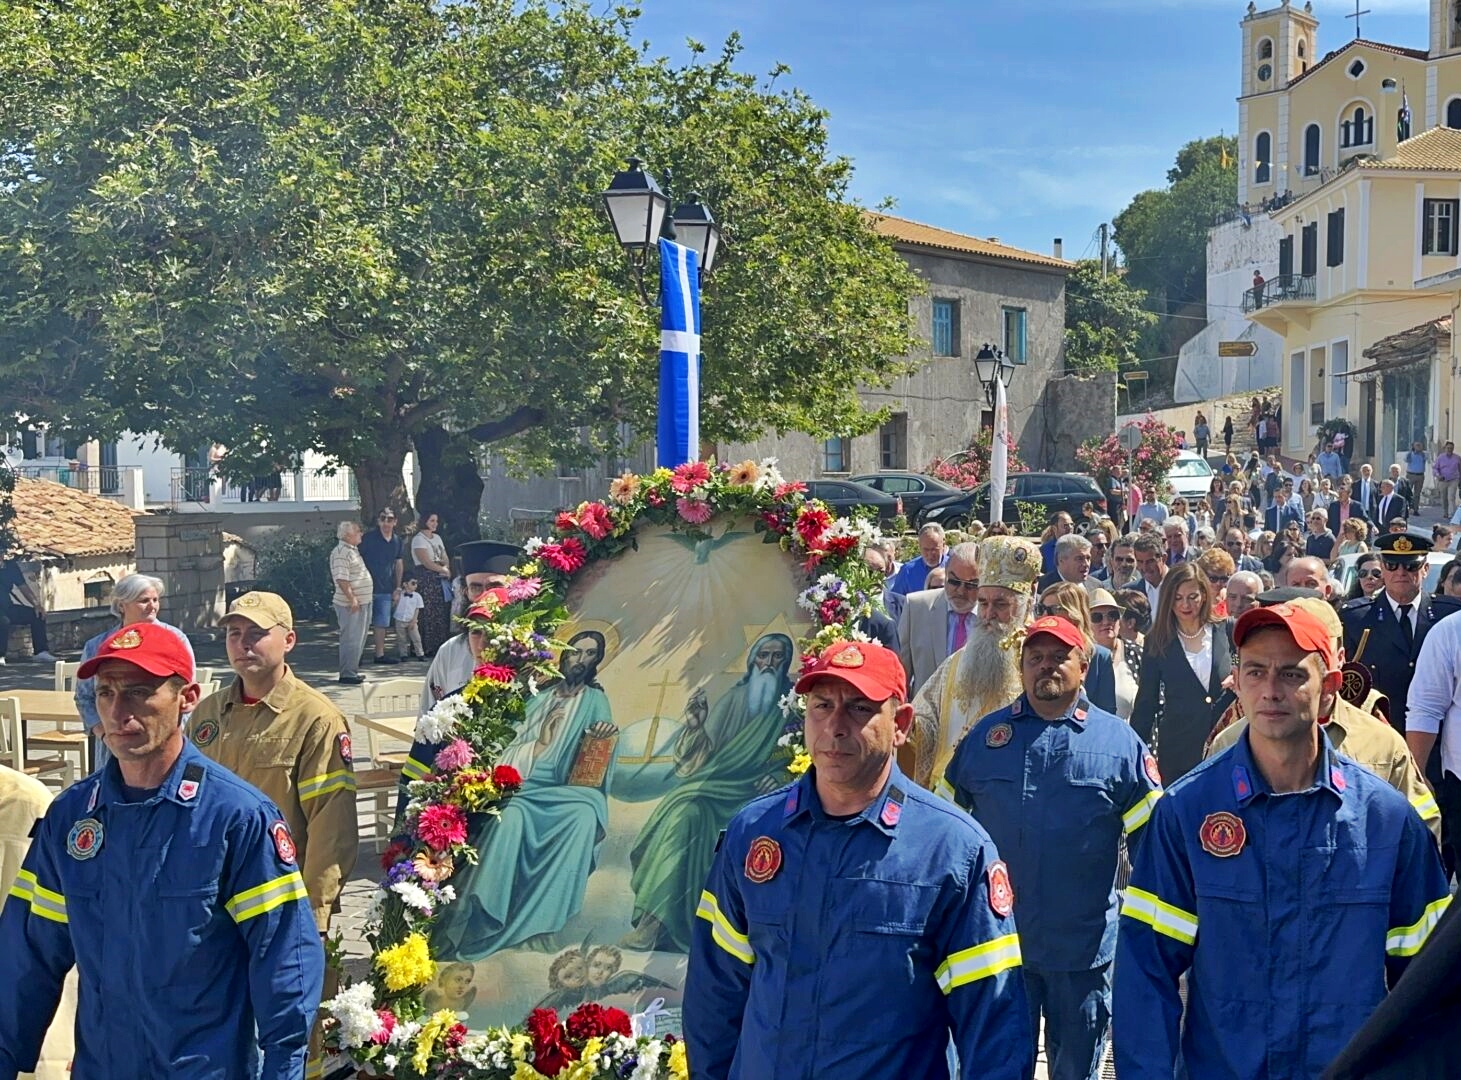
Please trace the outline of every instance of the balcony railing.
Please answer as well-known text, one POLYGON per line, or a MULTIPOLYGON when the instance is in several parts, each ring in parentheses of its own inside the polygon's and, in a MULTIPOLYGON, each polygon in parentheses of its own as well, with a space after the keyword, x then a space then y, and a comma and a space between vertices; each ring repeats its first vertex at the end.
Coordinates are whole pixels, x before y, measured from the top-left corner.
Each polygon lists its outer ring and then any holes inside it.
POLYGON ((1314 300, 1315 296, 1315 275, 1281 275, 1246 291, 1242 298, 1242 312, 1247 314, 1268 306, 1288 301, 1314 300))
POLYGON ((48 480, 78 490, 101 496, 120 494, 121 488, 119 470, 115 467, 90 466, 78 463, 70 465, 20 465, 15 468, 16 475, 26 478, 48 480))
POLYGON ((174 468, 172 472, 171 503, 175 507, 183 503, 197 503, 209 505, 260 503, 294 503, 353 502, 358 500, 358 491, 351 470, 342 468, 330 474, 308 470, 301 474, 290 471, 240 484, 221 479, 209 468, 174 468))

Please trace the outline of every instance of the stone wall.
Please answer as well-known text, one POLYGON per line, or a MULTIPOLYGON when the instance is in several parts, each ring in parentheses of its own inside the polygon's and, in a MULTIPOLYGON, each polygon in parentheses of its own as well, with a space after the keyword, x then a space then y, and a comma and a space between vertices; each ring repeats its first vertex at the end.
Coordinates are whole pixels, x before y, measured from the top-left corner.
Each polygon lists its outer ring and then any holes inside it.
MULTIPOLYGON (((1056 471, 1082 471, 1075 457, 1075 449, 1092 436, 1104 436, 1115 430, 1117 399, 1117 373, 1103 372, 1091 375, 1070 375, 1049 380, 1045 389, 1043 412, 1046 430, 1043 441, 1047 451, 1048 469, 1056 471)), ((1032 469, 1042 468, 1026 458, 1032 469)))
POLYGON ((167 588, 164 610, 166 620, 186 631, 214 628, 224 609, 223 515, 193 514, 173 514, 144 517, 137 520, 137 571, 162 578, 167 588))

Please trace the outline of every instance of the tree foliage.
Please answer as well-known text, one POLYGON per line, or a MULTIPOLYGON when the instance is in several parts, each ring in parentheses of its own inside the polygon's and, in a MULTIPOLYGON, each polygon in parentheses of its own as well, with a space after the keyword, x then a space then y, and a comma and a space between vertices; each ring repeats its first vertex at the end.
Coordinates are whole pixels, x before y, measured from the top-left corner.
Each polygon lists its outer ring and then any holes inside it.
POLYGON ((1165 300, 1169 310, 1183 304, 1206 300, 1206 240, 1216 214, 1237 205, 1236 139, 1228 137, 1212 137, 1187 143, 1177 154, 1174 166, 1167 173, 1168 187, 1139 193, 1114 220, 1114 238, 1124 255, 1130 284, 1165 300))
POLYGON ((1135 365, 1140 358, 1139 347, 1144 331, 1157 322, 1158 315, 1146 309, 1147 293, 1130 285, 1124 273, 1111 273, 1102 279, 1099 261, 1086 260, 1078 263, 1067 279, 1066 300, 1066 342, 1065 357, 1067 369, 1074 372, 1108 371, 1135 365))
POLYGON ((766 429, 857 434, 878 422, 856 399, 858 384, 884 384, 903 371, 915 277, 846 197, 851 165, 828 152, 825 114, 801 93, 737 69, 738 40, 677 67, 631 43, 635 10, 594 11, 582 0, 471 0, 438 6, 414 0, 179 0, 162 6, 143 0, 16 0, 0 9, 3 34, 0 179, 0 306, 9 345, 0 361, 9 409, 87 438, 152 429, 175 451, 224 443, 226 475, 254 476, 309 448, 355 469, 366 511, 400 497, 401 462, 420 434, 445 430, 503 452, 525 469, 554 460, 583 463, 615 450, 624 430, 654 431, 658 315, 640 302, 597 197, 627 153, 638 152, 679 197, 699 191, 725 226, 726 254, 705 288, 702 435, 712 440, 746 439, 766 429))

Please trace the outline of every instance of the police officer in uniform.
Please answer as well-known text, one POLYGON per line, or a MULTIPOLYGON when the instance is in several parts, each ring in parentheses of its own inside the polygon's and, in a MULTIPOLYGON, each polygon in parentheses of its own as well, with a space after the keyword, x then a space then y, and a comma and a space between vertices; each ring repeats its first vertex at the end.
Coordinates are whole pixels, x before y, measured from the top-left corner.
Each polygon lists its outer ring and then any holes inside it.
POLYGON ((1433 622, 1427 607, 1421 602, 1420 585, 1431 542, 1405 533, 1381 535, 1375 546, 1380 551, 1383 588, 1367 601, 1350 603, 1341 610, 1346 656, 1368 668, 1375 688, 1388 699, 1391 723, 1400 734, 1405 734, 1408 691, 1422 643, 1433 622))
POLYGON ((206 758, 183 736, 180 720, 199 700, 192 660, 171 628, 143 621, 117 630, 80 669, 78 678, 96 678, 98 712, 114 761, 58 796, 39 825, 0 922, 0 1079, 33 1069, 66 973, 74 964, 81 975, 73 1073, 77 1080, 245 1080, 297 1080, 304 1072, 309 1032, 318 1004, 325 959, 290 830, 279 810, 257 790, 206 758))
POLYGON ((1317 1076, 1365 1021, 1433 931, 1451 900, 1434 840, 1403 795, 1331 748, 1317 721, 1330 712, 1342 677, 1332 636, 1312 613, 1288 604, 1246 611, 1234 628, 1239 657, 1235 680, 1249 726, 1229 750, 1205 761, 1168 789, 1152 816, 1136 856, 1118 938, 1114 1001, 1116 1071, 1125 1080, 1171 1080, 1179 1063, 1190 1080, 1250 1080, 1317 1076), (1186 1016, 1177 988, 1187 974, 1186 1016))
MULTIPOLYGON (((1436 799, 1417 766, 1404 738, 1386 723, 1347 699, 1353 694, 1362 703, 1372 694, 1362 682, 1352 687, 1343 685, 1335 696, 1331 713, 1320 718, 1319 723, 1334 750, 1367 769, 1405 796, 1439 841, 1441 834, 1441 813, 1436 799)), ((1319 598, 1298 598, 1289 602, 1311 613, 1322 622, 1338 648, 1342 632, 1340 621, 1331 604, 1319 598)), ((1210 757, 1226 750, 1237 742, 1247 725, 1241 717, 1241 704, 1235 703, 1235 711, 1240 714, 1233 724, 1215 735, 1205 756, 1210 757)), ((1353 672, 1345 671, 1346 679, 1353 679, 1353 672)), ((1344 653, 1340 650, 1339 659, 1343 668, 1344 653)))
POLYGON ((1110 1013, 1110 970, 1115 951, 1117 922, 1116 871, 1121 835, 1134 842, 1162 794, 1156 761, 1140 738, 1118 717, 1091 705, 1082 688, 1091 650, 1080 629, 1064 617, 1046 616, 1032 623, 1021 647, 1020 664, 1024 693, 1011 705, 981 719, 961 741, 945 774, 959 803, 987 829, 1007 862, 1019 904, 1019 922, 1032 1033, 1038 1030, 1042 1012, 1050 1080, 1093 1080, 1098 1074, 1110 1013))
MULTIPOLYGON (((193 744, 205 755, 254 785, 281 809, 293 839, 321 938, 328 935, 332 915, 339 911, 339 895, 357 860, 358 826, 352 747, 344 715, 328 698, 299 679, 285 661, 297 642, 290 606, 277 594, 254 590, 235 599, 222 620, 228 657, 236 675, 232 685, 200 701, 190 726, 193 744)), ((322 1032, 313 1033, 306 1080, 320 1077, 323 1065, 322 1032)), ((322 998, 335 996, 337 977, 333 968, 326 975, 322 998)))
POLYGON ((1034 1066, 1009 874, 985 831, 962 811, 908 781, 893 760, 912 723, 905 672, 895 653, 874 643, 844 642, 831 646, 806 668, 795 689, 805 696, 805 733, 814 766, 792 786, 750 802, 722 835, 695 920, 683 1002, 688 1058, 695 1080, 767 1080, 774 1077, 947 1077, 950 1033, 966 1079, 1025 1080, 1034 1066))

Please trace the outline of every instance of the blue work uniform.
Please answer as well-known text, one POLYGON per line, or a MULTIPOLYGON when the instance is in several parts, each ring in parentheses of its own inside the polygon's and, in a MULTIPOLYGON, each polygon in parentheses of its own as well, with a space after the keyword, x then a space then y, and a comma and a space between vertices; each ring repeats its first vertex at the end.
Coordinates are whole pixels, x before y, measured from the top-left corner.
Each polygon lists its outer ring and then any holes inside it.
POLYGON ((1122 910, 1114 999, 1116 1070, 1123 1080, 1171 1080, 1179 1055, 1191 1080, 1305 1080, 1319 1075, 1365 1021, 1428 937, 1451 900, 1435 840, 1403 794, 1331 748, 1324 738, 1314 781, 1305 791, 1274 794, 1253 762, 1247 731, 1231 748, 1201 764, 1171 787, 1156 808, 1138 852, 1122 910), (1177 986, 1184 971, 1188 976, 1185 1020, 1177 986))
POLYGON ((70 967, 80 974, 73 1076, 78 1080, 296 1080, 304 1074, 308 1041, 324 975, 323 949, 287 828, 278 810, 256 790, 188 744, 161 787, 144 801, 128 802, 116 761, 58 796, 37 828, 0 923, 0 1080, 33 1069, 70 967))
POLYGON ((410 800, 409 789, 410 783, 421 780, 432 773, 437 753, 447 745, 446 741, 428 743, 418 739, 414 741, 403 765, 398 786, 398 802, 395 827, 398 834, 403 827, 407 806, 410 800))
POLYGON ((1051 1080, 1083 1080, 1097 1075, 1110 1016, 1110 969, 1116 946, 1118 909, 1115 885, 1121 835, 1134 844, 1162 795, 1156 763, 1141 738, 1117 716, 1092 706, 1083 694, 1062 716, 1049 722, 1035 713, 1026 696, 979 721, 962 739, 944 775, 952 797, 985 827, 1008 864, 1019 907, 1019 925, 1033 1032, 1043 1011, 1051 1080))
POLYGON ((845 820, 827 816, 816 793, 814 769, 786 789, 753 801, 734 818, 720 842, 696 915, 684 994, 684 1023, 690 1069, 696 1080, 811 1080, 814 1076, 947 1078, 950 1032, 966 1078, 1025 1080, 1034 1065, 1008 874, 986 833, 965 814, 910 782, 895 766, 884 789, 863 812, 845 820))

